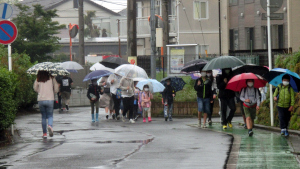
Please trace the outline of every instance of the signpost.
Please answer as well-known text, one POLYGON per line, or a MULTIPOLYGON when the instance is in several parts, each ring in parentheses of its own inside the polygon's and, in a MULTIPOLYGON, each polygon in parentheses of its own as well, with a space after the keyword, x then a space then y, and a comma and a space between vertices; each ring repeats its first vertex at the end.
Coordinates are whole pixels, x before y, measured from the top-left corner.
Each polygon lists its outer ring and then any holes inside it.
MULTIPOLYGON (((0 16, 2 20, 1 22, 0 20, 0 43, 6 45, 8 45, 8 61, 9 71, 12 71, 12 67, 11 50, 11 43, 13 43, 17 37, 18 32, 16 27, 14 23, 5 19, 9 19, 12 15, 13 11, 12 6, 6 3, 2 3, 1 5, 0 3, 0 16)), ((13 136, 14 134, 14 127, 15 126, 11 125, 11 132, 13 136)))
POLYGON ((70 61, 72 61, 72 38, 76 37, 77 34, 79 29, 79 26, 75 24, 71 25, 71 23, 69 24, 69 28, 70 42, 70 61))

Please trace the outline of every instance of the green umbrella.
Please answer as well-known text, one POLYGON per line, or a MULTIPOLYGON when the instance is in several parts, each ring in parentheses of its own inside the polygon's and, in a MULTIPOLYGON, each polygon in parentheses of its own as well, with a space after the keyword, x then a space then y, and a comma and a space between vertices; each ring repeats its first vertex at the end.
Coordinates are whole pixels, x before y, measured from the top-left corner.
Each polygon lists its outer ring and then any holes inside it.
POLYGON ((245 65, 245 63, 236 57, 232 56, 221 56, 216 58, 215 58, 208 62, 202 70, 206 71, 209 70, 217 69, 232 68, 239 66, 245 65))

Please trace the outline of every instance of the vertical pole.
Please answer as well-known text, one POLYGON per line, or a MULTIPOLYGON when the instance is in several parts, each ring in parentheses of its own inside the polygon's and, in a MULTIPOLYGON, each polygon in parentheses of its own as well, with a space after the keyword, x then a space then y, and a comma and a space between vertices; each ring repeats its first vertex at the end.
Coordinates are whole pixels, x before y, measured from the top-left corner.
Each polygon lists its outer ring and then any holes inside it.
MULTIPOLYGON (((160 49, 162 49, 161 54, 162 57, 166 57, 167 56, 167 52, 166 47, 169 43, 169 11, 168 13, 169 9, 168 10, 169 6, 169 3, 168 5, 169 0, 163 0, 162 3, 162 11, 163 27, 163 47, 160 49)), ((164 65, 163 66, 164 68, 164 65)))
POLYGON ((122 58, 121 53, 121 48, 120 35, 120 21, 121 20, 117 19, 118 25, 118 37, 119 51, 119 57, 122 58))
POLYGON ((252 53, 253 45, 252 47, 253 43, 252 45, 253 41, 251 39, 250 42, 250 49, 251 55, 252 57, 252 53))
POLYGON ((78 8, 79 20, 79 62, 82 66, 83 65, 85 64, 84 47, 84 21, 83 4, 83 0, 78 0, 79 2, 78 8))
POLYGON ((221 56, 222 55, 221 40, 221 7, 220 0, 218 0, 218 9, 219 13, 218 11, 219 19, 219 55, 221 56))
POLYGON ((152 79, 156 79, 156 60, 155 56, 156 52, 156 36, 155 38, 156 32, 156 26, 155 9, 155 0, 151 0, 151 6, 150 4, 151 8, 150 6, 151 12, 150 20, 151 32, 151 77, 152 79))
MULTIPOLYGON (((271 30, 270 25, 271 27, 270 22, 270 0, 267 0, 267 19, 268 35, 268 54, 269 68, 271 71, 272 67, 272 57, 271 40, 271 30)), ((274 126, 274 114, 273 107, 274 105, 273 100, 272 85, 269 86, 270 92, 270 112, 271 122, 271 126, 274 126)))
POLYGON ((69 24, 69 29, 70 43, 70 61, 72 61, 72 41, 71 34, 70 36, 72 26, 70 22, 69 24))
POLYGON ((177 4, 176 2, 177 6, 176 4, 177 10, 177 14, 176 12, 177 18, 177 44, 179 44, 179 34, 180 36, 179 29, 180 29, 179 24, 179 0, 177 0, 177 4))
MULTIPOLYGON (((8 44, 8 61, 9 71, 12 71, 12 66, 11 51, 11 44, 8 44)), ((11 134, 14 135, 14 126, 12 123, 11 128, 11 134)))
POLYGON ((136 0, 127 0, 127 56, 137 56, 137 30, 136 23, 137 9, 136 0))

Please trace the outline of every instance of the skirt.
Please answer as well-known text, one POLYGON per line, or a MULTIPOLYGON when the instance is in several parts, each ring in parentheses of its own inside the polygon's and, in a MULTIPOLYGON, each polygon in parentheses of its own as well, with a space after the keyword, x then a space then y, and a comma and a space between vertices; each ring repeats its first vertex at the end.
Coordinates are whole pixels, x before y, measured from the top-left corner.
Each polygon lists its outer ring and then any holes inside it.
POLYGON ((107 107, 111 110, 114 110, 114 103, 112 97, 110 93, 104 93, 104 94, 100 96, 100 106, 98 107, 103 108, 107 107))

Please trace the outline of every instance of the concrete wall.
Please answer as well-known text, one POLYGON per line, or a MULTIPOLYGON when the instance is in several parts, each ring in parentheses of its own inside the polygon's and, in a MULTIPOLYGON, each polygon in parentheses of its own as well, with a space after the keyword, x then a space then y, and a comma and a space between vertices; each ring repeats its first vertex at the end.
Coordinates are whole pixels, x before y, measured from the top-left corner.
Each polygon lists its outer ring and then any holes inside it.
POLYGON ((292 51, 299 51, 300 43, 300 30, 299 32, 300 24, 300 12, 299 14, 300 8, 300 1, 298 0, 288 0, 287 10, 288 16, 288 47, 290 47, 294 50, 292 51))

